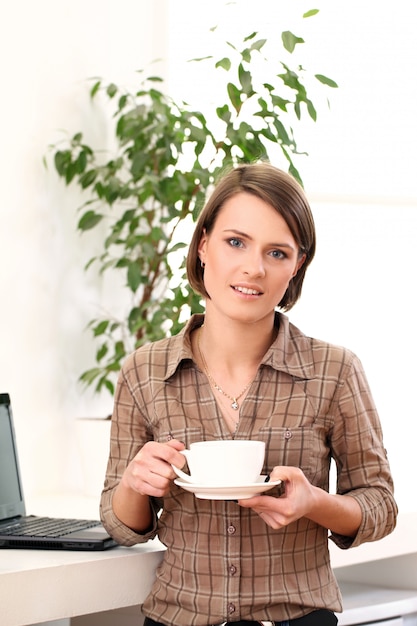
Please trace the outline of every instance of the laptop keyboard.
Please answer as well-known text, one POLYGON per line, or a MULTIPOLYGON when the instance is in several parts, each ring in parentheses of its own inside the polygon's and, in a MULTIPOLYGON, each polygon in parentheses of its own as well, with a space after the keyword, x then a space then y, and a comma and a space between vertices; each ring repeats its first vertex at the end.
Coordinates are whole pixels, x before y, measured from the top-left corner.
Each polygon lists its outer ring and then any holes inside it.
POLYGON ((62 519, 58 519, 42 517, 29 517, 15 521, 5 528, 0 528, 1 535, 15 535, 33 537, 58 537, 69 534, 73 532, 97 526, 101 523, 96 520, 62 519))

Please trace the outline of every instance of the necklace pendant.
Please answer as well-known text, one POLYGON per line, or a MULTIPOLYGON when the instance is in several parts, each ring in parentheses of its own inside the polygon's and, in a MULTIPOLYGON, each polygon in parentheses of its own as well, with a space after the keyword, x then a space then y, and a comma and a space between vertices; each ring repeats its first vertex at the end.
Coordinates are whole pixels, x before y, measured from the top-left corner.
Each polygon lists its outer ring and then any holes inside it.
POLYGON ((233 399, 233 401, 231 405, 231 408, 235 410, 238 410, 239 409, 239 405, 236 399, 233 399))

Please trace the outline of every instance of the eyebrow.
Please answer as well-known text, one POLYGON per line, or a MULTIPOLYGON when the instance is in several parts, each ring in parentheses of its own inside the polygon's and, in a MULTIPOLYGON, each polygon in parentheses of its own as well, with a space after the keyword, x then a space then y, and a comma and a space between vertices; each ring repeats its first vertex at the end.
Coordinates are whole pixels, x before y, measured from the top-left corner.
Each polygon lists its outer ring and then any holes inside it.
MULTIPOLYGON (((223 232, 225 233, 229 233, 241 236, 246 238, 250 240, 254 239, 248 234, 242 231, 236 230, 238 229, 224 229, 223 232)), ((295 248, 291 244, 283 242, 279 243, 271 243, 267 244, 272 247, 282 247, 287 248, 295 252, 295 248)))

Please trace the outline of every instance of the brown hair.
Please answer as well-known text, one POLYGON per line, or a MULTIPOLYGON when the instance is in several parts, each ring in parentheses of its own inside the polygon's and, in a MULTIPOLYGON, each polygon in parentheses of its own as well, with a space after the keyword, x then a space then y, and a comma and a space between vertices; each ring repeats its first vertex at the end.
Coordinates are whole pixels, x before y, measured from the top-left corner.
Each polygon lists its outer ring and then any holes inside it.
POLYGON ((192 238, 188 252, 186 266, 189 283, 194 290, 205 298, 209 297, 204 286, 204 271, 200 262, 198 250, 201 238, 204 232, 210 235, 223 204, 235 194, 242 192, 252 193, 273 207, 285 220, 299 248, 299 256, 305 255, 305 260, 301 267, 290 283, 282 299, 276 306, 285 311, 289 310, 300 297, 306 271, 314 256, 316 243, 316 238, 314 222, 309 204, 301 185, 289 174, 265 162, 240 165, 229 171, 220 181, 214 190, 199 216, 192 238))

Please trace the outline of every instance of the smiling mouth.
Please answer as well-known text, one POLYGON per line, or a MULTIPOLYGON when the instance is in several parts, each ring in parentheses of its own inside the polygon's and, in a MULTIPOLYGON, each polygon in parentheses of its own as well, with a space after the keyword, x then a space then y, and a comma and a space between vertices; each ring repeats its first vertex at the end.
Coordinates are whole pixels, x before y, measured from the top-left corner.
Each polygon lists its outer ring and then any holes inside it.
POLYGON ((236 286, 232 286, 233 289, 237 291, 246 295, 252 295, 257 296, 261 295, 262 292, 260 292, 256 290, 244 287, 236 286))

